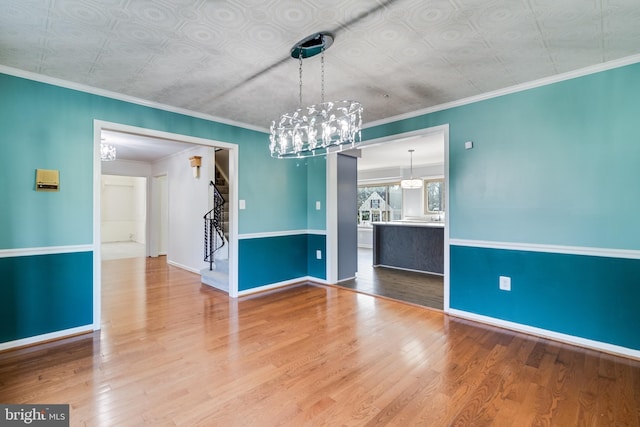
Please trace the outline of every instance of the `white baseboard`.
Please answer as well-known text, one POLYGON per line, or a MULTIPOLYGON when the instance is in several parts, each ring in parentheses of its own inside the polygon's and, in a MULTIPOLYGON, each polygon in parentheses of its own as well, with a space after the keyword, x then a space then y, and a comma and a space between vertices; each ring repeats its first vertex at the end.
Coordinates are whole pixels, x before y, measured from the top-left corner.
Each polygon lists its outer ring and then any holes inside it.
POLYGON ((180 264, 170 260, 167 260, 167 264, 190 272, 195 273, 199 275, 201 274, 199 269, 197 269, 180 264))
POLYGON ((453 316, 511 330, 578 346, 632 359, 640 360, 640 351, 624 347, 565 334, 539 328, 473 313, 454 309, 450 309, 445 312, 453 316))
POLYGON ((79 334, 93 332, 94 330, 93 324, 73 328, 54 332, 31 337, 21 339, 2 343, 0 343, 0 351, 36 344, 47 341, 59 339, 79 334))
POLYGON ((239 292, 238 295, 239 297, 275 289, 305 282, 312 282, 318 284, 330 284, 325 280, 310 276, 304 276, 302 277, 288 280, 271 284, 249 289, 239 292))

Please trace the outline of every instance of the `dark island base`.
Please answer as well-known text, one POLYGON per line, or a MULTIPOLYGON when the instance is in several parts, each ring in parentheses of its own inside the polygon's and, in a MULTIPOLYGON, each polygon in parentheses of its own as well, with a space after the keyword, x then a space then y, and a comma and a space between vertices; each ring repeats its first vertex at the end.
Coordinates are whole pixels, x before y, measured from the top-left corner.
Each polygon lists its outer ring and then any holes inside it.
POLYGON ((402 224, 396 225, 387 223, 385 224, 374 224, 373 237, 373 266, 385 266, 438 274, 444 274, 444 227, 417 226, 402 224))

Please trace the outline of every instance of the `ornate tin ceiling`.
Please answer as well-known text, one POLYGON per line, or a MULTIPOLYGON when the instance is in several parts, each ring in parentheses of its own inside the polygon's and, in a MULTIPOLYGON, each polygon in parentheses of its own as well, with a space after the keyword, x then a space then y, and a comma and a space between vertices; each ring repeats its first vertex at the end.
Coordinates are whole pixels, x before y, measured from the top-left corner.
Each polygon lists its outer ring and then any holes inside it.
MULTIPOLYGON (((215 116, 265 129, 282 112, 298 106, 298 64, 288 53, 295 42, 314 32, 328 30, 336 35, 334 45, 326 53, 326 99, 356 99, 365 106, 364 122, 375 121, 604 62, 640 53, 640 5, 637 0, 333 0, 322 1, 278 0, 3 0, 0 18, 0 64, 11 67, 215 116)), ((320 95, 319 58, 315 57, 303 61, 304 104, 318 102, 320 95)))

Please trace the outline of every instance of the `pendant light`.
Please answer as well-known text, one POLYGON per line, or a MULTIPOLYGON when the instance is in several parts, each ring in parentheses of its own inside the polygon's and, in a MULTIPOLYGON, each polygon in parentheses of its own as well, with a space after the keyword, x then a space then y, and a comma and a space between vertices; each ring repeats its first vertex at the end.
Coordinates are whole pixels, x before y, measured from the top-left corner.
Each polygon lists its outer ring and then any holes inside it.
POLYGON ((412 159, 413 153, 416 150, 412 149, 409 149, 411 166, 410 167, 410 179, 405 179, 401 180, 401 188, 406 189, 417 189, 422 188, 423 184, 423 183, 422 179, 413 179, 412 163, 412 159))

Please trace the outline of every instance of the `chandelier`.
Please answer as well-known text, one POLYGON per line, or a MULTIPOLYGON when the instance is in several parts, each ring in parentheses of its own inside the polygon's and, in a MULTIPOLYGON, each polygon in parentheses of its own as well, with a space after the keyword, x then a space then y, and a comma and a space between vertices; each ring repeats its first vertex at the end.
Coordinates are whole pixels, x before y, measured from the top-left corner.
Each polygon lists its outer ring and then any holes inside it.
POLYGON ((112 161, 116 160, 116 147, 105 142, 104 137, 101 141, 100 148, 100 157, 101 161, 112 161))
POLYGON ((314 156, 356 147, 361 142, 362 107, 359 102, 346 100, 331 102, 324 102, 324 51, 332 45, 334 37, 330 32, 319 32, 305 38, 294 45, 291 50, 291 57, 299 59, 299 108, 292 113, 285 113, 279 119, 272 122, 270 129, 270 151, 272 157, 281 158, 297 158, 314 156), (321 103, 302 107, 302 59, 310 57, 321 54, 321 103))
POLYGON ((410 168, 410 179, 405 179, 401 180, 401 188, 406 189, 417 189, 422 188, 424 182, 420 179, 413 179, 412 170, 412 158, 413 152, 416 150, 412 149, 407 150, 410 154, 411 163, 410 168))

